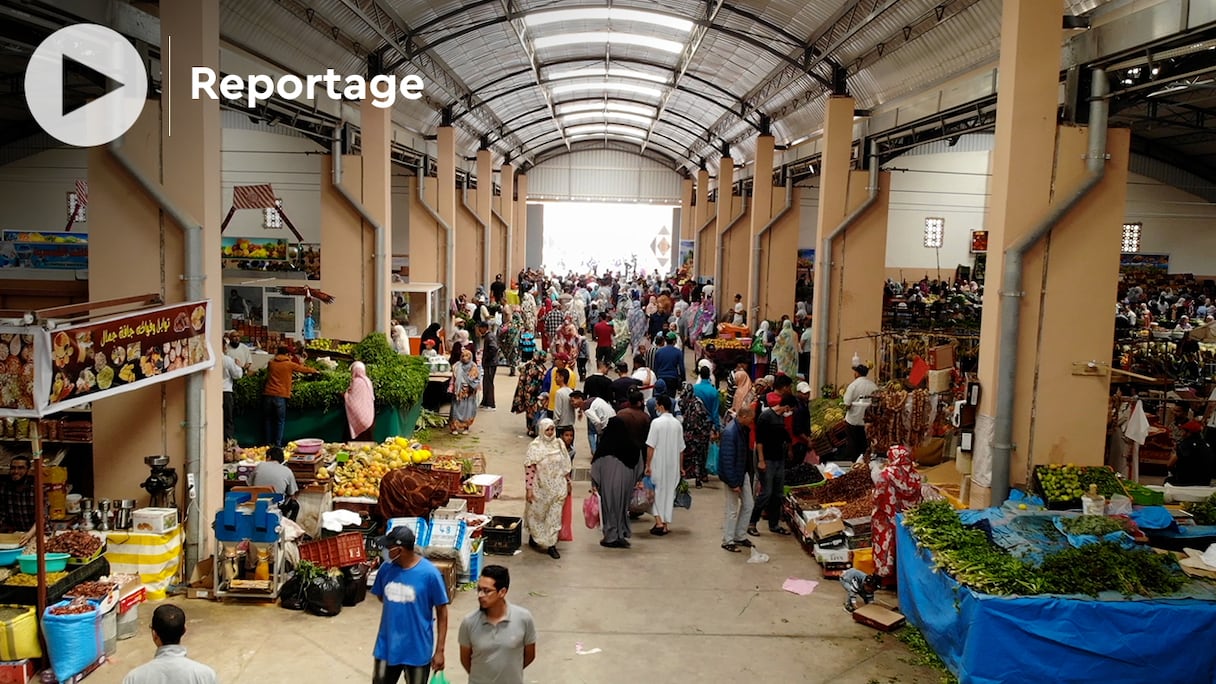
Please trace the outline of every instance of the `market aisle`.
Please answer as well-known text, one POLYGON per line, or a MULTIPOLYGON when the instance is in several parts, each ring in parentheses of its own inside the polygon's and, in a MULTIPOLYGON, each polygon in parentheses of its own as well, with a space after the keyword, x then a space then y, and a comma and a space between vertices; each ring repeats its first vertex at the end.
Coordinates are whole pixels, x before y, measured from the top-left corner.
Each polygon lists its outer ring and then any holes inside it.
MULTIPOLYGON (((677 509, 670 536, 659 538, 648 535, 649 515, 636 528, 632 550, 606 549, 598 546, 599 535, 581 524, 581 501, 588 483, 576 482, 576 541, 562 544, 560 561, 526 549, 514 557, 488 556, 487 561, 505 564, 513 571, 510 599, 532 610, 539 630, 538 661, 526 671, 525 681, 545 683, 694 682, 784 681, 865 684, 873 681, 938 683, 939 673, 907 664, 910 654, 896 639, 855 624, 842 609, 843 593, 835 579, 821 584, 811 596, 799 597, 780 589, 787 576, 821 580, 817 566, 791 538, 759 537, 757 546, 772 557, 768 564, 748 565, 746 553, 732 554, 719 549, 723 495, 716 480, 695 493, 692 511, 677 509), (600 653, 576 656, 577 643, 600 653)), ((223 683, 232 684, 291 681, 370 682, 371 652, 379 617, 379 603, 370 599, 328 620, 270 606, 228 605, 178 599, 190 619, 185 642, 191 656, 215 667, 223 683)), ((491 514, 520 515, 523 508, 522 455, 529 440, 517 436, 519 417, 503 409, 480 412, 471 435, 453 440, 464 449, 484 451, 490 471, 506 476, 504 496, 491 505, 491 514)), ((141 631, 137 638, 121 642, 114 662, 88 677, 95 684, 118 683, 130 668, 152 657, 154 649, 147 627, 154 604, 141 605, 141 631)), ((460 666, 456 634, 460 618, 477 607, 473 592, 460 592, 453 601, 446 656, 453 684, 466 681, 460 666)), ((578 468, 589 462, 584 426, 578 425, 578 468)), ((504 374, 498 384, 500 407, 515 385, 504 374)))

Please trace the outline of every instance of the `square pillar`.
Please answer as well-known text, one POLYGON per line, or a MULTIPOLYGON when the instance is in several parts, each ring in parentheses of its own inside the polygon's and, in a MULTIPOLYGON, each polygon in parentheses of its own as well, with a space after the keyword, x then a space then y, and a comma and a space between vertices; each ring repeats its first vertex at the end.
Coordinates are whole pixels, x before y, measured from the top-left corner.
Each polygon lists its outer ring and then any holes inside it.
POLYGON ((491 151, 487 149, 479 149, 477 153, 477 177, 478 181, 475 206, 477 214, 485 226, 482 237, 483 243, 483 269, 479 277, 481 281, 487 289, 487 298, 489 294, 488 289, 496 271, 495 264, 499 263, 503 249, 499 239, 500 232, 497 228, 497 221, 492 215, 491 209, 494 189, 494 177, 491 151), (489 251, 489 258, 484 257, 484 251, 489 251))
MULTIPOLYGON (((733 292, 726 293, 729 277, 729 272, 726 266, 724 254, 728 254, 728 231, 734 217, 733 181, 734 177, 733 159, 728 155, 720 158, 717 187, 716 220, 714 228, 715 243, 712 247, 712 272, 714 276, 716 313, 719 318, 725 309, 723 302, 733 302, 733 292)), ((745 200, 741 196, 740 203, 745 200)))
POLYGON ((372 291, 365 305, 363 332, 357 339, 376 329, 377 321, 386 328, 378 332, 388 335, 387 327, 391 318, 391 257, 392 253, 391 176, 392 109, 374 107, 370 98, 361 103, 362 167, 362 201, 369 214, 384 227, 378 236, 373 228, 371 238, 371 259, 364 267, 366 286, 372 291), (377 283, 382 283, 386 292, 376 293, 377 283))
MULTIPOLYGON (((748 310, 748 320, 758 325, 760 314, 760 254, 757 248, 762 231, 776 213, 772 205, 774 192, 771 179, 774 159, 774 138, 770 135, 762 135, 757 138, 755 153, 754 176, 748 246, 744 253, 732 253, 732 258, 746 257, 746 282, 737 289, 742 293, 748 310)), ((796 259, 796 245, 793 257, 796 259)), ((792 306, 788 313, 793 314, 792 306)), ((793 287, 793 280, 788 286, 793 287)))
MULTIPOLYGON (((440 126, 437 131, 437 177, 435 182, 437 191, 435 208, 437 214, 453 228, 453 232, 459 232, 457 225, 457 214, 458 200, 456 192, 456 165, 457 161, 456 140, 454 128, 450 126, 440 126)), ((447 273, 445 253, 443 273, 445 283, 450 283, 455 291, 448 291, 446 295, 449 302, 453 302, 460 292, 457 282, 457 275, 467 263, 467 256, 461 254, 462 248, 468 248, 462 245, 458 234, 455 238, 456 246, 456 265, 455 273, 447 273)))
POLYGON ((515 213, 514 202, 514 174, 515 170, 512 164, 504 163, 500 170, 500 187, 499 214, 505 222, 502 228, 502 245, 503 253, 501 262, 496 262, 496 268, 501 268, 504 283, 510 288, 517 272, 511 267, 514 260, 514 217, 515 213))
POLYGON ((528 230, 527 207, 528 178, 526 173, 520 173, 515 177, 516 191, 516 198, 514 204, 512 262, 510 270, 512 277, 516 277, 527 266, 527 238, 528 230))
POLYGON ((693 238, 696 242, 694 253, 694 276, 700 278, 714 276, 712 256, 714 236, 712 232, 706 230, 708 221, 715 215, 715 210, 709 199, 709 174, 705 168, 700 168, 697 173, 695 193, 695 202, 693 214, 693 238))

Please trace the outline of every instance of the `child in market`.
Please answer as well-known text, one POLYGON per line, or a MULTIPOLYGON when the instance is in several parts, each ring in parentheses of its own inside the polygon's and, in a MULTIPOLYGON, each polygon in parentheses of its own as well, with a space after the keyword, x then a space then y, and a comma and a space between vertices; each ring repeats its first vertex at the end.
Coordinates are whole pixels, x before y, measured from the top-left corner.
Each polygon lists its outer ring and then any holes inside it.
POLYGON ((855 568, 850 568, 844 572, 840 579, 841 584, 845 588, 847 595, 844 607, 846 611, 851 613, 857 608, 856 601, 860 598, 865 605, 874 602, 874 594, 880 585, 880 578, 875 575, 869 575, 855 568))

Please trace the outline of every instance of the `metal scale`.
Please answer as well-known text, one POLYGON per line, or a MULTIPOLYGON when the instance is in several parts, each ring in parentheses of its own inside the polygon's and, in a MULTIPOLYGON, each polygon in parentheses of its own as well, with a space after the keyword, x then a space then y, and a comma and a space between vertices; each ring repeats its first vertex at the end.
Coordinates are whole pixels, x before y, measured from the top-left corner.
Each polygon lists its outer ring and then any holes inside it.
POLYGON ((225 497, 225 507, 217 512, 213 525, 216 541, 216 597, 275 599, 285 581, 281 518, 277 507, 283 496, 263 494, 251 502, 252 495, 248 492, 228 492, 225 497), (269 570, 268 580, 252 579, 253 573, 248 570, 252 554, 256 563, 267 562, 269 570))

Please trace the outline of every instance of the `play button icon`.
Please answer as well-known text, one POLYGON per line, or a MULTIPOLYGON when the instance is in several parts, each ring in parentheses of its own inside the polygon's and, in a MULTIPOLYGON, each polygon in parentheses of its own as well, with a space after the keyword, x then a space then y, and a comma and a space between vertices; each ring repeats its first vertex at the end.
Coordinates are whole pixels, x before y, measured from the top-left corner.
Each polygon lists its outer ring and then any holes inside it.
POLYGON ((147 96, 147 77, 142 59, 131 43, 120 34, 108 28, 92 24, 78 24, 61 29, 46 38, 36 49, 26 70, 25 87, 27 104, 35 119, 46 132, 62 142, 79 147, 88 147, 105 144, 120 137, 139 117, 147 96), (70 74, 81 76, 90 83, 105 83, 105 92, 86 104, 75 106, 65 102, 64 93, 70 74))

